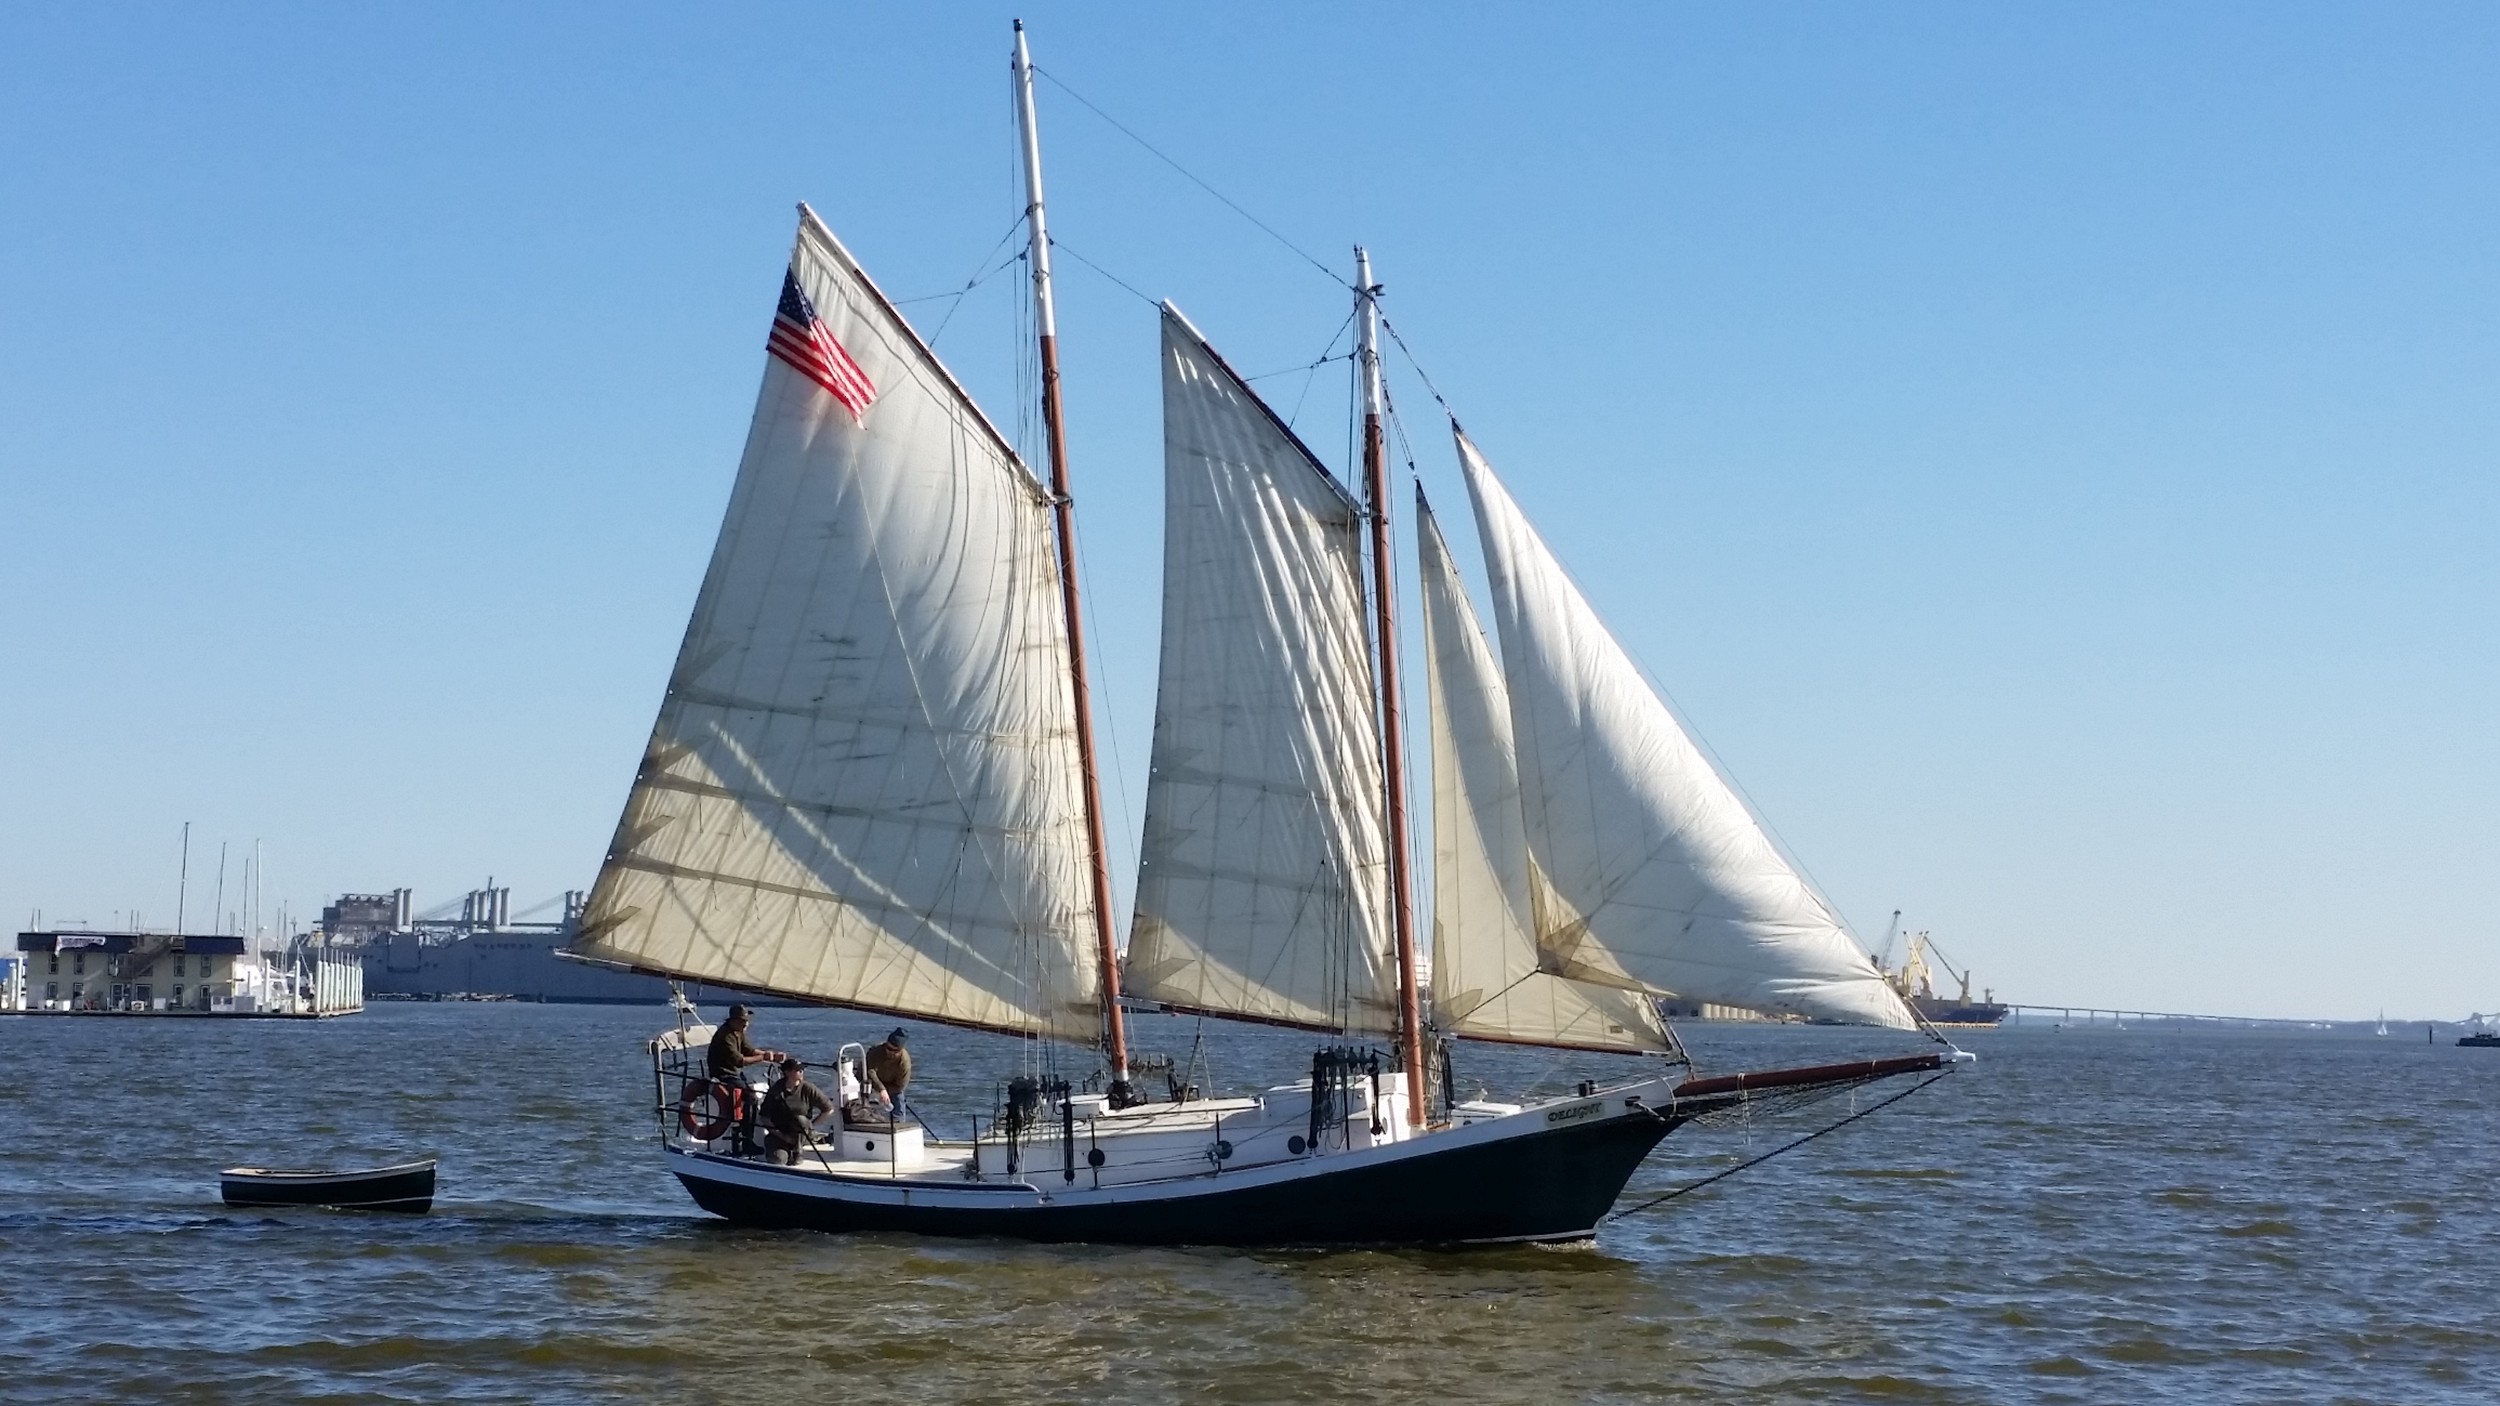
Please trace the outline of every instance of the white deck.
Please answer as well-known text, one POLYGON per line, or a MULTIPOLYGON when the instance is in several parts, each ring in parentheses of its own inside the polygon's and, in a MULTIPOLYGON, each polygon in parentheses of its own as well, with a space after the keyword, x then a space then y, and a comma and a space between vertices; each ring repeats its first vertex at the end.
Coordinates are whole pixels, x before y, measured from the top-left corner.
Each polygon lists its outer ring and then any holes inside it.
MULTIPOLYGON (((1349 1117, 1325 1119, 1314 1146, 1308 1081, 1268 1089, 1258 1096, 1146 1104, 1114 1111, 1099 1093, 1043 1101, 1030 1125, 1011 1143, 992 1122, 972 1141, 937 1139, 921 1127, 828 1127, 792 1166, 732 1157, 732 1135, 701 1139, 673 1120, 665 1141, 672 1151, 701 1155, 713 1168, 752 1166, 768 1180, 787 1186, 794 1174, 866 1185, 889 1184, 915 1197, 937 1189, 1023 1188, 1039 1194, 1148 1188, 1237 1175, 1293 1174, 1290 1168, 1349 1154, 1375 1156, 1415 1141, 1509 1137, 1548 1124, 1553 1117, 1595 1115, 1598 1102, 1584 1096, 1532 1106, 1472 1102, 1454 1107, 1448 1122, 1426 1129, 1409 1128, 1404 1074, 1386 1070, 1376 1078, 1355 1072, 1346 1090, 1349 1117)), ((696 1079, 709 1027, 697 1026, 664 1035, 652 1043, 661 1081, 696 1079)), ((1662 1098, 1669 1085, 1645 1080, 1616 1091, 1662 1098)), ((849 1069, 837 1063, 843 1093, 857 1089, 849 1069)), ((1608 1107, 1608 1115, 1632 1112, 1637 1099, 1608 1107)))

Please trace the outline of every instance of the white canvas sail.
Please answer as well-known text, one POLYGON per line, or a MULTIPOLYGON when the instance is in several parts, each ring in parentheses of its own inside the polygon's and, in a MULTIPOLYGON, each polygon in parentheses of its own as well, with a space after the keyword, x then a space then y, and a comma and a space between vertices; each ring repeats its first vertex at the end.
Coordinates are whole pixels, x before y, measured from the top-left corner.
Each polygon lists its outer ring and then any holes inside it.
POLYGON ((1166 305, 1162 339, 1167 494, 1162 647, 1153 753, 1125 989, 1139 997, 1188 1009, 1311 1028, 1381 1031, 1396 1027, 1395 971, 1386 916, 1382 787, 1360 569, 1361 509, 1180 315, 1166 305))
POLYGON ((1680 725, 1526 520, 1463 433, 1457 444, 1476 512, 1505 663, 1529 847, 1570 921, 1539 937, 1545 967, 1591 980, 1621 982, 1698 1001, 1894 1028, 1915 1026, 1908 1010, 1840 920, 1779 851, 1751 812, 1680 725))
POLYGON ((1433 1009, 1438 1028, 1459 1036, 1548 1046, 1627 1051, 1671 1049, 1651 998, 1637 991, 1586 984, 1540 969, 1539 937, 1569 926, 1528 852, 1507 690, 1443 538, 1419 488, 1417 513, 1430 719, 1434 848, 1433 1009))
POLYGON ((1091 952, 1086 837, 1064 622, 1058 604, 1049 495, 831 234, 804 206, 790 277, 732 498, 641 768, 589 903, 577 952, 639 968, 987 1028, 1091 1039, 1099 1027, 1099 974, 1091 952))

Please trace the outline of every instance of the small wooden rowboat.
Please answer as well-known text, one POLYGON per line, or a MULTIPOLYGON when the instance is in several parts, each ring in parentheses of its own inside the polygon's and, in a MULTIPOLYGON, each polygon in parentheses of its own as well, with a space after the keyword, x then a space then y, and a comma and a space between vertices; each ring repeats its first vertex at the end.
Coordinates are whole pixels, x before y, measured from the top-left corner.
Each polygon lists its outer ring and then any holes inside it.
POLYGON ((220 1173, 223 1201, 230 1206, 306 1206, 425 1214, 430 1208, 436 1182, 436 1158, 375 1169, 343 1171, 281 1170, 252 1167, 228 1168, 220 1173))

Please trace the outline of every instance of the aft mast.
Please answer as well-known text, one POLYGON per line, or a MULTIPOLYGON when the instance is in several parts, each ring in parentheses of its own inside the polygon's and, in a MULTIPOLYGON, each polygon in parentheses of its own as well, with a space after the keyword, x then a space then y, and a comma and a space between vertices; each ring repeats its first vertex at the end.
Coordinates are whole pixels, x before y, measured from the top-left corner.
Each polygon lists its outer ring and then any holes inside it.
POLYGON ((1357 369, 1361 398, 1365 484, 1371 531, 1389 874, 1399 979, 1400 1048, 1408 1089, 1407 1110, 1410 1126, 1426 1124, 1423 1039, 1416 966, 1397 641, 1394 620, 1393 567, 1386 486, 1384 424, 1385 406, 1377 341, 1379 288, 1374 284, 1366 250, 1355 248, 1358 339, 1357 369))
POLYGON ((1068 643, 1077 742, 1082 772, 1092 890, 1106 1036, 1112 1078, 1110 1090, 1116 1105, 1131 1101, 1118 957, 1112 926, 1112 908, 1081 611, 1055 331, 1055 320, 1031 65, 1023 25, 1016 20, 1013 65, 1024 170, 1043 413, 1056 521, 1059 572, 1068 643))

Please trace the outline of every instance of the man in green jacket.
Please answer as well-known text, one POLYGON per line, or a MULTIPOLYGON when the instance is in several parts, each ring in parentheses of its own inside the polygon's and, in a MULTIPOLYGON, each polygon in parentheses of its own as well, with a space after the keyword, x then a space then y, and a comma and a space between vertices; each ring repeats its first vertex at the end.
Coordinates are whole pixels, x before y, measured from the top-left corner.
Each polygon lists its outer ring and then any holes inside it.
POLYGON ((794 1057, 785 1057, 780 1064, 781 1076, 762 1098, 761 1115, 766 1131, 764 1141, 767 1160, 776 1164, 795 1165, 802 1150, 810 1144, 815 1126, 834 1111, 834 1102, 805 1078, 803 1062, 794 1057))
POLYGON ((750 1039, 751 1010, 742 1003, 732 1005, 710 1042, 707 1058, 709 1072, 715 1080, 735 1081, 746 1066, 769 1060, 778 1061, 789 1057, 786 1052, 758 1049, 750 1039))
POLYGON ((733 1004, 709 1043, 706 1066, 714 1082, 715 1094, 730 1111, 735 1123, 734 1151, 740 1156, 753 1154, 756 1110, 744 1087, 743 1070, 753 1064, 790 1058, 786 1052, 756 1048, 750 1037, 751 1010, 745 1003, 733 1004))

